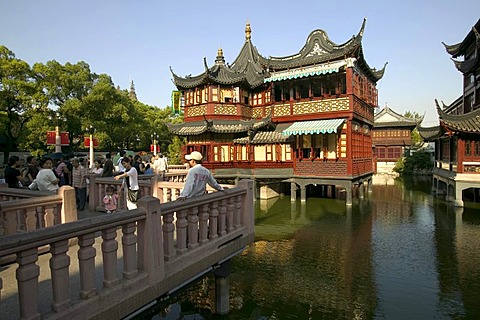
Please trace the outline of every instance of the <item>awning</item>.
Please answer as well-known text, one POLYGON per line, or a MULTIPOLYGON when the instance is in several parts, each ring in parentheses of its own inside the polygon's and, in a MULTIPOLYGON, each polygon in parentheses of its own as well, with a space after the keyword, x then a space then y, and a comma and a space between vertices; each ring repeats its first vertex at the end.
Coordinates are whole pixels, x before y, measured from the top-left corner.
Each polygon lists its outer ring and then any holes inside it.
POLYGON ((322 120, 306 121, 296 122, 289 126, 287 129, 283 130, 282 134, 287 135, 317 134, 336 133, 339 127, 344 123, 345 119, 341 118, 342 119, 328 119, 322 120))

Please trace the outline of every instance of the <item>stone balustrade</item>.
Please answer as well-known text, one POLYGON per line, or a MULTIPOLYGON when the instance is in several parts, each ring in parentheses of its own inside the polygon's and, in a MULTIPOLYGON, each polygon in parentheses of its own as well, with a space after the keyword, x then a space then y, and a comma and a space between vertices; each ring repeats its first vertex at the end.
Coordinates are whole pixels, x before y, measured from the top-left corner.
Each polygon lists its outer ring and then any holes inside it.
MULTIPOLYGON (((56 319, 120 319, 153 300, 173 292, 195 278, 212 270, 239 252, 254 239, 253 180, 240 180, 237 187, 180 201, 160 202, 157 198, 146 196, 139 200, 137 209, 110 215, 103 215, 49 228, 39 229, 26 233, 4 237, 0 243, 0 257, 15 255, 17 269, 5 268, 0 271, 0 285, 2 312, 2 319, 37 319, 41 318, 56 319), (39 255, 39 247, 50 246, 49 254, 39 255), (10 289, 2 287, 2 283, 11 285, 15 278, 17 285, 10 289), (68 246, 73 239, 78 245, 68 246)), ((94 179, 100 186, 104 184, 100 179, 94 179)))
POLYGON ((34 191, 26 189, 0 188, 0 236, 5 236, 60 224, 77 220, 77 213, 74 188, 68 186, 64 186, 59 189, 57 193, 34 191))

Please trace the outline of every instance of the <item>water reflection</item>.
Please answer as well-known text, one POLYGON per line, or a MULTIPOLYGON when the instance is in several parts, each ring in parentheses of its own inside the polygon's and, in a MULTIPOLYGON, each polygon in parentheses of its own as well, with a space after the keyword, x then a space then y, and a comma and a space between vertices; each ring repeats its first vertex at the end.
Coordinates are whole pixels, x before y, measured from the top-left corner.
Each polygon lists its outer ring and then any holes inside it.
POLYGON ((230 314, 225 316, 211 315, 214 304, 214 279, 207 278, 173 300, 169 307, 156 315, 153 319, 401 319, 409 318, 420 319, 480 319, 480 219, 479 208, 458 209, 430 195, 431 179, 415 180, 401 179, 373 185, 372 191, 363 200, 355 200, 352 207, 346 207, 343 200, 309 198, 306 203, 291 202, 289 197, 256 202, 256 241, 239 256, 233 259, 230 280, 230 314))

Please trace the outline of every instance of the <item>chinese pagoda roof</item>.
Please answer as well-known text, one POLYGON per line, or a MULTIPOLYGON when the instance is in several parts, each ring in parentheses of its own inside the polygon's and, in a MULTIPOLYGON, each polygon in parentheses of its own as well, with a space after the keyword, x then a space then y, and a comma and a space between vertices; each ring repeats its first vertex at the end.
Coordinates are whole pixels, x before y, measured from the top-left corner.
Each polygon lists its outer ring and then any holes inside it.
POLYGON ((414 119, 403 116, 397 113, 391 109, 387 106, 382 109, 379 113, 375 115, 374 120, 374 128, 387 127, 411 127, 413 128, 423 121, 423 117, 419 119, 414 119))
POLYGON ((271 117, 248 120, 216 120, 218 119, 189 122, 178 124, 169 124, 168 127, 170 131, 174 134, 182 136, 193 136, 202 134, 206 132, 221 133, 238 133, 247 132, 253 130, 257 130, 271 124, 271 117))
POLYGON ((467 56, 468 51, 471 46, 474 45, 477 52, 480 52, 480 18, 462 42, 452 45, 448 45, 443 43, 445 47, 447 52, 452 56, 452 60, 459 71, 465 74, 471 72, 476 69, 480 66, 480 54, 473 55, 471 59, 466 60, 462 61, 453 59, 463 56, 467 56))
POLYGON ((479 19, 476 24, 472 27, 472 29, 467 35, 462 42, 452 45, 448 45, 442 42, 446 49, 447 53, 448 53, 453 57, 451 58, 456 58, 465 55, 469 47, 474 41, 478 41, 478 33, 480 30, 480 19, 479 19))
POLYGON ((441 126, 427 127, 422 127, 418 125, 417 124, 417 129, 420 135, 424 141, 433 141, 438 138, 439 138, 443 135, 445 131, 441 126))
POLYGON ((273 57, 265 58, 260 55, 260 63, 268 68, 269 71, 276 70, 282 70, 302 67, 327 63, 332 63, 339 60, 344 60, 347 58, 355 58, 359 67, 375 82, 379 80, 383 77, 386 65, 380 70, 373 69, 369 67, 363 56, 362 40, 366 22, 365 18, 358 34, 343 44, 337 44, 330 40, 327 34, 324 30, 318 29, 311 32, 307 39, 305 44, 298 53, 283 57, 273 57))
MULTIPOLYGON (((303 76, 325 73, 338 72, 340 68, 355 63, 356 67, 362 70, 374 83, 383 77, 386 65, 380 70, 370 68, 363 56, 362 40, 366 22, 365 18, 359 33, 346 42, 339 45, 330 40, 326 32, 319 29, 311 32, 305 44, 299 52, 293 55, 282 57, 270 57, 266 58, 261 55, 251 41, 251 33, 250 24, 247 23, 245 31, 245 42, 237 57, 232 64, 225 63, 222 49, 218 50, 214 66, 209 67, 204 57, 204 63, 205 71, 199 75, 182 77, 176 74, 171 70, 174 84, 180 89, 193 88, 206 83, 216 83, 224 85, 245 85, 251 88, 255 88, 266 82, 275 80, 265 80, 270 78, 272 72, 279 72, 299 68, 312 67, 316 70, 308 70, 302 73, 303 76), (330 64, 344 62, 340 65, 330 68, 330 64)), ((277 77, 276 80, 284 80, 277 77)))
POLYGON ((467 113, 458 115, 445 112, 440 106, 437 100, 435 100, 437 111, 440 121, 444 125, 449 129, 453 131, 468 133, 480 133, 480 108, 467 113))

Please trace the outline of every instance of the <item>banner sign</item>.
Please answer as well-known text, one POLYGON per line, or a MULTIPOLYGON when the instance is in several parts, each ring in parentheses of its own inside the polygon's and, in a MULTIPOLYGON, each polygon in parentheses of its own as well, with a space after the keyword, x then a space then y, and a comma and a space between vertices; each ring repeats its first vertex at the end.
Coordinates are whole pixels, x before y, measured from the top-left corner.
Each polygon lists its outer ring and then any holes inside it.
MULTIPOLYGON (((87 147, 85 148, 90 147, 90 139, 89 137, 85 137, 84 140, 84 146, 87 147)), ((93 147, 98 147, 99 143, 98 145, 98 140, 97 138, 93 138, 93 147)))
POLYGON ((153 152, 160 152, 160 146, 158 145, 154 146, 152 143, 150 146, 150 151, 153 152), (156 151, 155 149, 156 146, 156 151))
POLYGON ((172 91, 172 113, 177 115, 180 114, 181 104, 181 91, 174 91, 176 90, 172 91))
MULTIPOLYGON (((56 145, 56 132, 54 131, 47 131, 47 145, 56 145)), ((60 134, 61 142, 61 146, 69 146, 69 132, 61 132, 60 134)))

